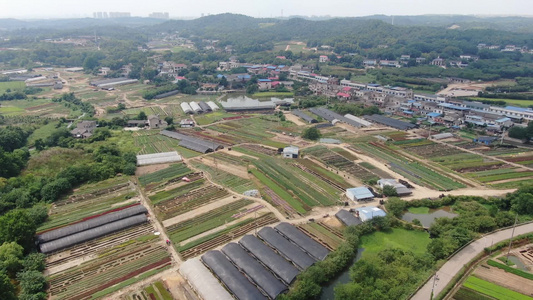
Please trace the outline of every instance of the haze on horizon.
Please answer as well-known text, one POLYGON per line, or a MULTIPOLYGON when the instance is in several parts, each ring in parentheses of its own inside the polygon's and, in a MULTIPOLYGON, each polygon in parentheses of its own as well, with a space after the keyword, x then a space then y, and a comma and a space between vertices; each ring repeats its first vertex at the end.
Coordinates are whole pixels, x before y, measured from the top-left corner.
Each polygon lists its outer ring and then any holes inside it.
POLYGON ((93 0, 89 1, 81 0, 0 0, 0 18, 17 18, 22 19, 45 18, 69 18, 92 17, 94 12, 130 12, 132 16, 147 17, 150 12, 169 12, 171 18, 188 17, 198 17, 202 15, 226 13, 225 12, 243 14, 254 17, 273 17, 297 15, 313 16, 326 16, 355 17, 379 14, 392 15, 422 15, 426 14, 467 15, 510 15, 533 16, 533 6, 530 0, 487 0, 483 1, 475 0, 375 0, 371 1, 357 0, 334 0, 328 1, 320 0, 233 0, 229 1, 209 0, 195 0, 191 1, 177 0, 154 0, 150 1, 112 0, 93 0))

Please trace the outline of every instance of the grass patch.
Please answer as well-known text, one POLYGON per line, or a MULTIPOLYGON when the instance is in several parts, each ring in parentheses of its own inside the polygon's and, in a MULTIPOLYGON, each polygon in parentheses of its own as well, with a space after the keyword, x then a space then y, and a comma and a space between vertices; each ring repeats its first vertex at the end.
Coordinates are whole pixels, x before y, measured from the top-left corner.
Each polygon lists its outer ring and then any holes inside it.
POLYGON ((173 298, 172 296, 167 290, 164 286, 162 282, 158 281, 154 283, 154 286, 158 289, 160 293, 163 298, 163 300, 173 300, 173 298))
POLYGON ((478 278, 474 276, 470 276, 465 282, 463 286, 471 289, 480 293, 493 297, 497 299, 506 300, 531 300, 531 297, 527 296, 503 287, 499 286, 495 284, 478 278))
POLYGON ((23 90, 25 87, 25 83, 21 81, 8 81, 6 82, 0 82, 0 94, 2 94, 6 92, 6 90, 10 89, 12 91, 19 90, 23 90))
POLYGON ((206 125, 222 120, 223 118, 236 116, 233 114, 227 113, 223 111, 218 111, 214 112, 197 116, 194 118, 198 125, 206 125))
POLYGON ((428 214, 429 212, 429 208, 427 207, 409 207, 408 211, 411 213, 416 214, 428 214))
POLYGON ((405 250, 411 251, 417 254, 422 254, 426 253, 428 245, 430 241, 429 234, 423 231, 408 230, 398 228, 394 228, 387 232, 375 232, 369 235, 365 235, 361 237, 361 247, 365 249, 363 253, 363 257, 370 255, 374 255, 383 250, 390 248, 399 248, 405 250))

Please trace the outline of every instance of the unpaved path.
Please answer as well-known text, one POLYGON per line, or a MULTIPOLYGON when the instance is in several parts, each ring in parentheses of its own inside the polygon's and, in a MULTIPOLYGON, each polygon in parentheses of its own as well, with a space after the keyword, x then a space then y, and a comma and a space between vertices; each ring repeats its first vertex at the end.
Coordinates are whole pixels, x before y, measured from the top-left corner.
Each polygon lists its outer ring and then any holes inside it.
POLYGON ((290 113, 286 113, 283 115, 287 118, 286 119, 294 123, 299 126, 304 126, 308 125, 308 124, 301 121, 298 117, 294 115, 289 112, 290 113))
MULTIPOLYGON (((439 295, 452 280, 461 270, 463 266, 467 264, 483 251, 488 241, 495 244, 510 238, 513 229, 509 228, 485 236, 473 242, 457 253, 442 266, 436 273, 439 279, 437 284, 434 288, 434 295, 439 295)), ((431 279, 425 283, 411 299, 414 300, 428 300, 431 296, 433 285, 433 279, 431 279)), ((521 225, 516 227, 514 232, 514 236, 520 235, 533 232, 533 223, 521 225)))
POLYGON ((483 265, 485 266, 478 266, 473 274, 480 278, 497 284, 515 291, 529 296, 533 296, 533 281, 505 271, 501 269, 494 267, 483 265))
MULTIPOLYGON (((150 202, 148 201, 146 196, 141 188, 139 188, 140 184, 137 178, 135 178, 135 186, 141 198, 141 204, 147 208, 152 224, 156 230, 156 231, 160 232, 160 236, 163 241, 169 240, 167 235, 165 229, 157 218, 155 213, 152 207, 150 202)), ((179 255, 174 247, 168 247, 168 251, 169 251, 173 260, 173 265, 179 265, 182 261, 179 255)))
POLYGON ((240 198, 233 196, 227 197, 208 204, 200 207, 194 210, 188 212, 163 221, 162 223, 164 227, 168 227, 172 225, 186 220, 191 219, 205 213, 236 201, 240 199, 240 198))

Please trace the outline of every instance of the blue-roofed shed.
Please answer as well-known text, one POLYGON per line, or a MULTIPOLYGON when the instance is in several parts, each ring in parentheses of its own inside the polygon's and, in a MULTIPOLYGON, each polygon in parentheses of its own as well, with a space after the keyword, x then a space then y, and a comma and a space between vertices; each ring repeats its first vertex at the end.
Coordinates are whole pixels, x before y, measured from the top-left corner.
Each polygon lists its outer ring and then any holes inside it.
POLYGON ((498 140, 498 137, 483 136, 473 139, 473 142, 480 143, 487 145, 489 145, 498 140))
POLYGON ((375 197, 374 196, 370 190, 366 187, 358 187, 354 188, 346 189, 346 193, 347 197, 353 201, 371 200, 375 197))
POLYGON ((433 118, 440 117, 442 114, 434 112, 430 112, 432 113, 428 113, 427 116, 431 118, 433 118))
POLYGON ((269 79, 258 79, 258 82, 271 82, 271 80, 269 79))

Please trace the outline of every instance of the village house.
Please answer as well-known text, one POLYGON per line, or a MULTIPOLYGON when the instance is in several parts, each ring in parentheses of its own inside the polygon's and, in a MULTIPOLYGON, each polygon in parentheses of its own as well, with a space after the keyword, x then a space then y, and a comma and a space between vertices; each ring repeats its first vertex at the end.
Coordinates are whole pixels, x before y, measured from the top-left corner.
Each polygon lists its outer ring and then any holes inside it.
POLYGON ((97 124, 96 121, 82 121, 78 123, 76 128, 75 129, 71 131, 71 135, 76 138, 87 138, 91 136, 96 128, 97 128, 97 124))

